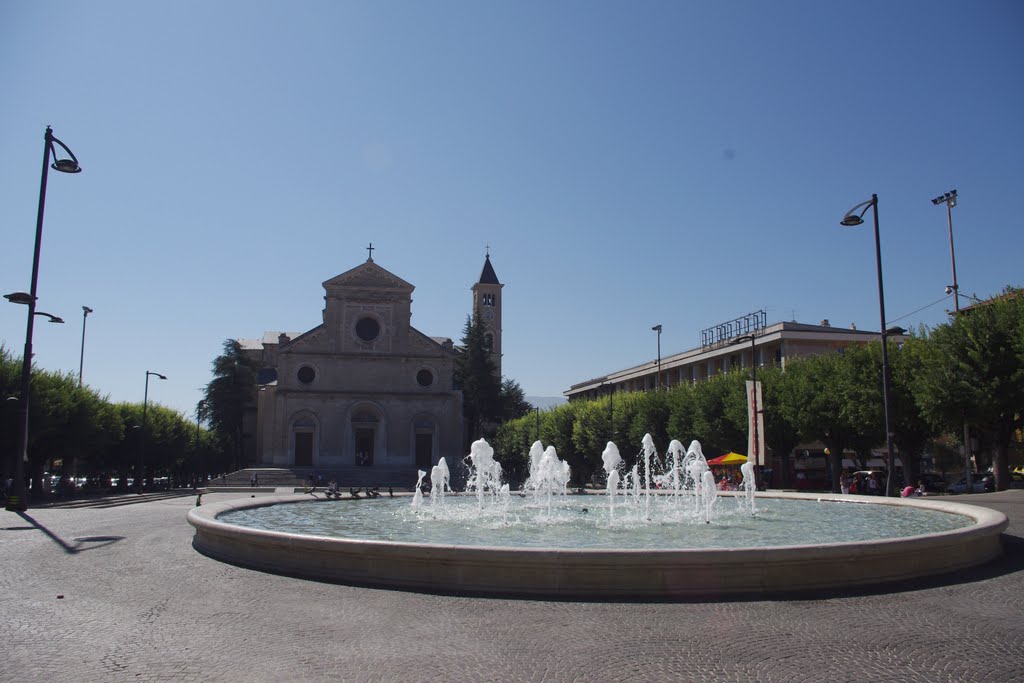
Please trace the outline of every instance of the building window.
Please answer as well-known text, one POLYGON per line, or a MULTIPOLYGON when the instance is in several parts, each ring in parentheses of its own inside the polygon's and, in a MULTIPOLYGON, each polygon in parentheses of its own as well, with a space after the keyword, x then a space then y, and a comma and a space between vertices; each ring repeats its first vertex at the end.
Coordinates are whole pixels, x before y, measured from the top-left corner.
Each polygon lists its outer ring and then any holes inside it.
POLYGON ((362 341, 371 342, 375 340, 380 335, 380 324, 375 318, 369 317, 361 317, 356 324, 356 334, 362 341))
POLYGON ((485 335, 483 344, 484 348, 487 352, 493 351, 494 342, 492 334, 489 333, 485 335))
POLYGON ((491 293, 485 293, 482 297, 482 302, 483 306, 492 307, 495 305, 495 295, 491 293))
POLYGON ((303 366, 298 369, 297 376, 298 380, 303 384, 310 384, 316 379, 316 372, 311 366, 303 366))
POLYGON ((419 385, 425 388, 431 386, 434 381, 434 375, 429 369, 421 369, 417 374, 416 378, 419 385))

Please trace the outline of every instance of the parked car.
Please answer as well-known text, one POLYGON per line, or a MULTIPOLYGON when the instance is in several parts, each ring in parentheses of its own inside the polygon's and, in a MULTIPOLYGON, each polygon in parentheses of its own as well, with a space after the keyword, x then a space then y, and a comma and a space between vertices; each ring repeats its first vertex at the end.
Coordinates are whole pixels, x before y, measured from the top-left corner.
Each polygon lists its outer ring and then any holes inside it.
POLYGON ((945 479, 938 474, 928 473, 922 473, 919 478, 924 485, 925 492, 930 493, 942 493, 947 491, 948 485, 945 479))
MULTIPOLYGON (((994 478, 989 474, 979 474, 973 477, 972 484, 971 493, 981 493, 994 491, 994 478)), ((958 481, 950 485, 948 489, 950 493, 967 493, 968 491, 966 478, 963 478, 958 481)))

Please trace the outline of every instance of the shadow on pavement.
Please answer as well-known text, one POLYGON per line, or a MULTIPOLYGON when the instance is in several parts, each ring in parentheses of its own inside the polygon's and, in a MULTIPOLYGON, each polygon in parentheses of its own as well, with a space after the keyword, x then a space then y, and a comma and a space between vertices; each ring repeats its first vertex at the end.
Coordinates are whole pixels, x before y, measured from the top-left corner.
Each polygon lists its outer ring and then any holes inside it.
POLYGON ((109 495, 87 496, 76 498, 45 500, 32 503, 32 507, 42 508, 63 509, 98 508, 110 508, 184 497, 195 496, 197 491, 190 489, 174 489, 166 491, 147 492, 143 494, 131 493, 121 493, 109 495))
POLYGON ((74 539, 74 544, 70 544, 26 513, 22 512, 16 512, 20 517, 30 524, 32 528, 39 530, 56 543, 68 554, 77 554, 86 550, 94 549, 115 543, 120 540, 123 540, 124 536, 103 536, 83 537, 74 539))

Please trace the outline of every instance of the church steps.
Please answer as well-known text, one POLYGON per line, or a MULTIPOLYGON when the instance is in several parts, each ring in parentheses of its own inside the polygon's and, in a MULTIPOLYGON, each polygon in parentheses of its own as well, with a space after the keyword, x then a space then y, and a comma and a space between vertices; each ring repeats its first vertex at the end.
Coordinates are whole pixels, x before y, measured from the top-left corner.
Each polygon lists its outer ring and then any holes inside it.
POLYGON ((411 490, 415 488, 417 476, 417 468, 413 466, 389 467, 364 467, 351 465, 331 468, 298 467, 288 468, 270 468, 260 467, 248 468, 227 474, 223 479, 217 479, 208 483, 211 488, 249 488, 252 474, 257 475, 257 487, 290 488, 304 488, 313 476, 317 476, 316 487, 325 488, 334 477, 340 489, 345 492, 350 488, 370 488, 375 487, 411 490))

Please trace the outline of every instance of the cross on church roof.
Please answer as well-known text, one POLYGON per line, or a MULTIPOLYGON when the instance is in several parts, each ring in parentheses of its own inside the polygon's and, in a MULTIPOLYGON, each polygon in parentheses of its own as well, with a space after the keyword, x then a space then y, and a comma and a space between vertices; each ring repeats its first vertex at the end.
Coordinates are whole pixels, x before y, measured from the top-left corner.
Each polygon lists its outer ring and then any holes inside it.
POLYGON ((367 248, 368 250, 368 261, 373 261, 372 256, 372 252, 374 248, 371 242, 367 248))

